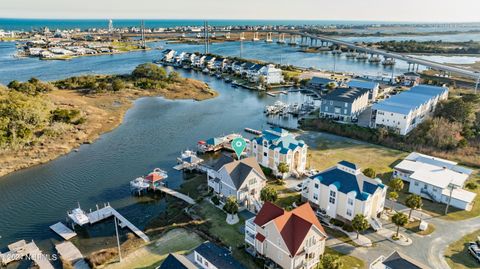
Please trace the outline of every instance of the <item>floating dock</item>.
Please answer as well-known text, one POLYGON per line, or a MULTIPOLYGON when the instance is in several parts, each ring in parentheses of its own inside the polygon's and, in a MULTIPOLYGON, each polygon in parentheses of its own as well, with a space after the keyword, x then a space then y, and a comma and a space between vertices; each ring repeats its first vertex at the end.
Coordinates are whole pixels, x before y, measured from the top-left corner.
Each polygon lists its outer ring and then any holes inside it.
POLYGON ((90 269, 82 254, 74 244, 70 242, 63 242, 63 243, 56 245, 55 248, 62 258, 63 260, 67 261, 76 269, 90 269))
POLYGON ((65 240, 69 240, 77 235, 77 234, 66 226, 61 222, 59 222, 55 224, 50 226, 50 230, 51 229, 65 240))
POLYGON ((40 249, 37 246, 34 241, 27 243, 24 239, 17 242, 9 245, 8 246, 9 251, 5 253, 0 253, 0 264, 6 265, 12 262, 17 261, 27 256, 41 269, 55 269, 52 265, 49 260, 49 256, 42 253, 40 249))

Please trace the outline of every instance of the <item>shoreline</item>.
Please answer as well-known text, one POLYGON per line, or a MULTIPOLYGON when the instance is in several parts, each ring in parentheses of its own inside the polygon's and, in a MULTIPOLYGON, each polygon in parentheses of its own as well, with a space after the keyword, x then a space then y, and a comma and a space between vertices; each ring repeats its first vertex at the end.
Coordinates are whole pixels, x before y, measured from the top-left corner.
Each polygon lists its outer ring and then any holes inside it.
MULTIPOLYGON (((204 85, 201 95, 197 96, 191 93, 182 94, 163 90, 140 90, 126 89, 119 93, 106 93, 91 95, 84 95, 74 90, 56 90, 46 94, 53 103, 61 107, 67 107, 81 110, 87 119, 85 123, 77 126, 73 126, 73 128, 58 136, 31 146, 8 150, 0 153, 0 162, 2 165, 0 168, 0 177, 3 177, 14 172, 24 169, 47 163, 76 150, 81 146, 85 144, 92 144, 102 135, 112 131, 122 124, 127 111, 133 107, 135 101, 141 98, 148 97, 160 97, 171 100, 188 100, 201 101, 211 99, 217 97, 219 93, 209 88, 204 82, 195 80, 186 79, 187 83, 198 84, 194 86, 204 85)), ((174 84, 170 89, 174 92, 176 88, 174 84)))

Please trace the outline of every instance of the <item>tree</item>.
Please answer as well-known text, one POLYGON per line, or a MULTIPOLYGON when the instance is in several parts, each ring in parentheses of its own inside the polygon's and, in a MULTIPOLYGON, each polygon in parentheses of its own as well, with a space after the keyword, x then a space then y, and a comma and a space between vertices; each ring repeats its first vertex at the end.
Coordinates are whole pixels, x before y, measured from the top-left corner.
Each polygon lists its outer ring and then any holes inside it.
POLYGON ((408 196, 405 203, 406 203, 406 206, 410 208, 408 219, 410 219, 413 211, 414 210, 421 208, 423 205, 422 199, 419 195, 413 194, 408 196))
POLYGON ((167 78, 167 73, 165 69, 156 65, 152 63, 144 63, 146 64, 141 64, 136 67, 132 73, 133 77, 138 78, 145 78, 155 80, 163 80, 167 78))
POLYGON ((398 239, 399 235, 399 228, 404 226, 408 223, 408 219, 407 215, 401 212, 397 212, 396 214, 392 216, 392 221, 397 227, 396 236, 398 239))
POLYGON ((357 240, 359 237, 359 233, 364 231, 369 228, 369 224, 367 220, 363 214, 358 214, 353 218, 352 222, 352 226, 355 231, 356 231, 357 235, 357 240))
POLYGON ((392 210, 394 210, 395 204, 395 203, 397 200, 399 196, 397 192, 393 191, 391 193, 390 191, 388 195, 389 197, 389 198, 392 202, 392 210))
POLYGON ((289 172, 289 168, 288 164, 287 164, 283 162, 282 162, 278 164, 277 168, 279 172, 283 175, 288 172, 289 172))
POLYGON ((168 80, 170 81, 174 81, 172 82, 178 81, 178 80, 180 77, 179 73, 175 71, 171 71, 168 75, 168 80))
POLYGON ((340 259, 337 255, 329 254, 324 254, 321 259, 320 262, 320 268, 323 269, 338 269, 342 268, 343 265, 340 259))
POLYGON ((277 200, 278 196, 278 195, 277 191, 273 188, 269 186, 265 186, 261 191, 260 195, 260 199, 265 202, 267 201, 270 202, 274 202, 277 200))
POLYGON ((235 197, 233 196, 229 196, 231 197, 228 197, 225 204, 223 208, 227 213, 233 215, 237 213, 238 211, 238 205, 235 197))
POLYGON ((373 178, 377 177, 376 176, 376 171, 372 168, 367 168, 363 170, 363 174, 368 177, 373 178))
POLYGON ((403 180, 399 178, 394 178, 396 179, 391 180, 388 185, 394 192, 400 192, 404 187, 404 185, 403 180))
POLYGON ((119 91, 125 88, 125 83, 120 79, 114 79, 112 82, 112 90, 115 91, 119 91))

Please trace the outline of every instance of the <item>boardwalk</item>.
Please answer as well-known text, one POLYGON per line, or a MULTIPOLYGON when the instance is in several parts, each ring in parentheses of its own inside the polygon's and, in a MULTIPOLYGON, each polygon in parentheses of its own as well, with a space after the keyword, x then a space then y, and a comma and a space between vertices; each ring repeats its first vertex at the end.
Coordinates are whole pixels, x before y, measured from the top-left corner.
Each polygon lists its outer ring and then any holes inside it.
POLYGON ((171 189, 164 187, 158 187, 157 189, 170 195, 180 199, 192 205, 196 204, 196 203, 193 199, 186 195, 171 189))
POLYGON ((84 258, 81 252, 76 248, 74 244, 70 242, 63 242, 63 243, 56 245, 55 248, 62 258, 63 260, 67 261, 76 269, 90 269, 90 268, 84 259, 84 258))
POLYGON ((51 229, 60 236, 66 240, 69 240, 77 235, 76 233, 64 225, 63 223, 59 222, 55 224, 50 226, 50 230, 51 229))
POLYGON ((119 220, 119 225, 123 228, 127 227, 128 228, 135 234, 146 242, 149 242, 150 240, 146 234, 134 225, 124 217, 117 211, 109 205, 106 206, 95 211, 86 214, 90 222, 90 224, 93 224, 108 218, 114 216, 119 220))
POLYGON ((42 253, 41 251, 33 241, 28 244, 25 240, 21 240, 8 246, 9 251, 5 253, 0 253, 0 264, 6 265, 10 263, 21 259, 27 256, 41 269, 55 269, 52 265, 49 260, 49 256, 42 253))

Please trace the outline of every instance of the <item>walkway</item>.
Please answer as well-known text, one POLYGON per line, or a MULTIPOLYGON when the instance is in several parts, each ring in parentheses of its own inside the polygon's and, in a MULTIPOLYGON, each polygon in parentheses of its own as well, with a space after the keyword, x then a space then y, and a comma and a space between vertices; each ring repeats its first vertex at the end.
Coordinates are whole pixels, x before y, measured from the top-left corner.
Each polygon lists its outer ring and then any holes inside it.
POLYGON ((158 187, 157 189, 170 195, 180 199, 186 202, 191 205, 193 205, 197 203, 190 197, 186 195, 166 187, 158 187))
POLYGON ((74 244, 70 242, 63 242, 63 243, 56 245, 55 248, 62 258, 63 260, 67 261, 76 269, 90 269, 90 268, 87 263, 86 263, 82 254, 74 244))
POLYGON ((28 243, 24 240, 21 240, 8 246, 9 252, 4 253, 0 253, 0 264, 6 265, 11 262, 19 260, 26 256, 27 256, 41 269, 55 269, 52 265, 49 260, 49 255, 44 255, 41 251, 37 246, 34 241, 28 243))

